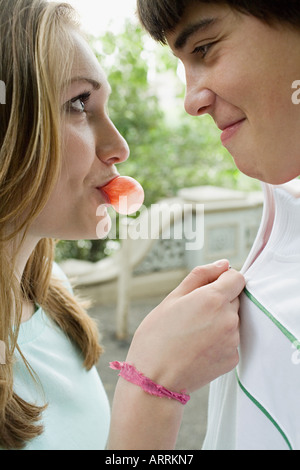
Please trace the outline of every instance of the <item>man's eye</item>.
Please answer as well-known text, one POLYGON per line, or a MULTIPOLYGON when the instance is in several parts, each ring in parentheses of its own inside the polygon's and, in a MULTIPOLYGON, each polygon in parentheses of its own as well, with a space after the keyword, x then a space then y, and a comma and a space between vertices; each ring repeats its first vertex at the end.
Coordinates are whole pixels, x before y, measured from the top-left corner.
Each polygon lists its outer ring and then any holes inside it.
POLYGON ((201 54, 201 58, 205 58, 210 48, 212 47, 213 43, 209 43, 201 46, 196 47, 193 51, 192 54, 201 54))

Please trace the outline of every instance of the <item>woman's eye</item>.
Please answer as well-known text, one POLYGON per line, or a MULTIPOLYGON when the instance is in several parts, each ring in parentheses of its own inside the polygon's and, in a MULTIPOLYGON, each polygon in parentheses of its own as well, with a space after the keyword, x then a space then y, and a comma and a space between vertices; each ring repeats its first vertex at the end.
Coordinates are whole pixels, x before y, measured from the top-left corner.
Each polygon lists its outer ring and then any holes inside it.
POLYGON ((71 111, 78 113, 84 113, 85 111, 85 107, 90 97, 91 93, 89 92, 87 93, 81 94, 81 95, 74 98, 67 103, 67 110, 73 112, 71 111))
POLYGON ((71 101, 71 107, 74 111, 79 112, 84 112, 85 108, 85 103, 80 99, 75 100, 77 101, 71 101))

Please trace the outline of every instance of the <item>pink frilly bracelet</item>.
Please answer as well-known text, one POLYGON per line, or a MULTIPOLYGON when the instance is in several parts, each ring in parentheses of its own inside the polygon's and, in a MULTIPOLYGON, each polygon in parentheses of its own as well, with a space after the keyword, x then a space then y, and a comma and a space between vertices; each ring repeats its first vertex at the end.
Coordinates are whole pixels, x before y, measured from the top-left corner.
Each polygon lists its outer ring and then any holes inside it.
POLYGON ((150 379, 146 377, 140 372, 132 365, 128 363, 115 361, 110 363, 110 368, 116 370, 120 370, 119 376, 130 382, 139 386, 148 394, 163 398, 163 397, 176 400, 184 405, 190 400, 190 396, 184 393, 175 393, 169 390, 162 386, 157 384, 150 379))

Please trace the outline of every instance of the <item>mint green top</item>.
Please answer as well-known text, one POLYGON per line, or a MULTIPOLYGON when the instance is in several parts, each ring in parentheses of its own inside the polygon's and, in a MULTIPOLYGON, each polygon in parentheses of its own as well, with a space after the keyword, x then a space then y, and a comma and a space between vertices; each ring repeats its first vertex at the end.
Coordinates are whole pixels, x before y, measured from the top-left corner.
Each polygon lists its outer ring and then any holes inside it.
MULTIPOLYGON (((100 450, 105 448, 109 431, 110 417, 109 403, 101 381, 95 367, 89 371, 84 368, 81 355, 78 349, 66 336, 62 331, 40 308, 35 313, 31 319, 21 325, 18 343, 23 354, 38 378, 37 382, 32 379, 22 359, 19 356, 15 366, 14 383, 14 391, 26 401, 40 405, 49 403, 42 416, 42 422, 44 426, 44 433, 27 444, 26 450, 100 450)), ((53 270, 57 274, 57 265, 53 270)), ((60 270, 59 277, 64 276, 60 270)))

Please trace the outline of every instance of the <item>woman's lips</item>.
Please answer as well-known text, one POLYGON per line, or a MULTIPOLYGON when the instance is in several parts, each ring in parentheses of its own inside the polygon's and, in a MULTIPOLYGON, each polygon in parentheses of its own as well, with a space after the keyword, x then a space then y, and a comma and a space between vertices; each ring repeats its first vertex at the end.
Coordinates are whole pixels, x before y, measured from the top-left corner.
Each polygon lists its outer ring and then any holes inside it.
POLYGON ((116 175, 111 178, 105 183, 98 187, 97 188, 98 192, 99 190, 104 200, 106 205, 111 205, 111 200, 108 194, 104 189, 109 185, 117 178, 121 175, 116 175))
POLYGON ((144 201, 144 191, 141 185, 134 179, 130 177, 126 176, 118 176, 110 181, 109 183, 101 188, 101 192, 105 194, 109 202, 117 212, 123 215, 130 215, 138 211, 141 207, 144 201))
POLYGON ((103 191, 101 187, 99 187, 97 188, 99 192, 100 192, 102 197, 104 201, 104 204, 110 207, 111 203, 110 199, 108 195, 105 191, 103 191))
POLYGON ((243 119, 241 120, 236 122, 222 129, 221 140, 223 145, 238 131, 243 123, 244 123, 245 119, 243 119))

